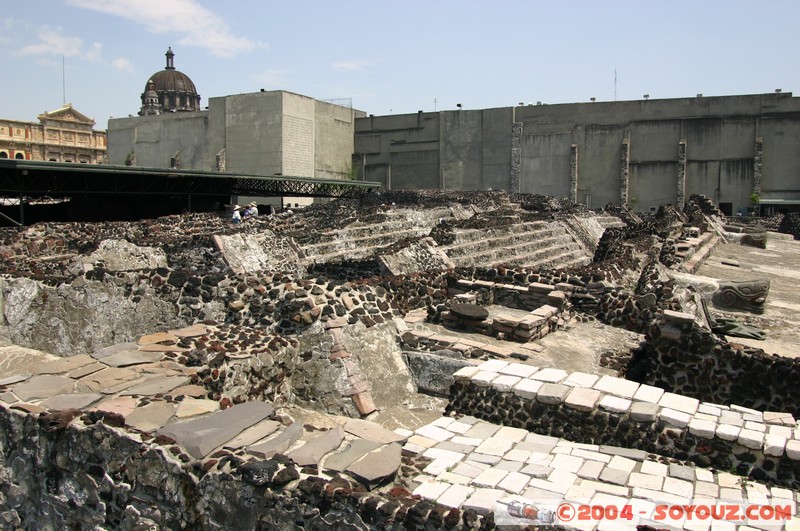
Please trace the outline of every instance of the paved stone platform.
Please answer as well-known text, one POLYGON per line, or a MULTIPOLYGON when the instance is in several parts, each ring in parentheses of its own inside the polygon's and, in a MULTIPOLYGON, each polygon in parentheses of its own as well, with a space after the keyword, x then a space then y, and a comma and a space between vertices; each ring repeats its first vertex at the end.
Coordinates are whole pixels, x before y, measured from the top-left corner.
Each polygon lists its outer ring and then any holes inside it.
POLYGON ((491 423, 469 416, 443 417, 415 431, 403 448, 407 451, 431 459, 430 463, 416 479, 418 485, 412 493, 448 506, 474 510, 481 514, 493 512, 496 524, 523 524, 532 522, 510 516, 507 507, 516 502, 558 512, 558 506, 568 503, 574 508, 585 505, 623 510, 626 505, 631 507, 631 519, 568 521, 556 519, 556 523, 575 529, 636 529, 636 525, 650 525, 660 529, 708 530, 713 529, 800 529, 798 514, 798 493, 789 489, 746 480, 730 473, 697 467, 692 464, 629 448, 578 443, 491 423), (741 507, 756 505, 789 508, 793 517, 785 523, 753 521, 716 521, 687 518, 661 518, 656 507, 727 504, 741 507))

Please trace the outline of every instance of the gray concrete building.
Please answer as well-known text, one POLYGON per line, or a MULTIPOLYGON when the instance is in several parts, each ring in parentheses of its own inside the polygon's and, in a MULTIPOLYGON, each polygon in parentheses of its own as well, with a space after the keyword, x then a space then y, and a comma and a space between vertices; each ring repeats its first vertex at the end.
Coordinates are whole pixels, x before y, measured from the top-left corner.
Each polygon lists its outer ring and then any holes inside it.
POLYGON ((631 101, 597 102, 549 105, 545 104, 478 110, 460 110, 385 116, 372 116, 356 119, 354 163, 365 180, 382 182, 387 189, 430 188, 463 190, 494 189, 568 197, 593 209, 624 201, 637 211, 647 211, 665 203, 681 205, 691 194, 701 193, 713 199, 725 213, 786 211, 800 209, 800 101, 789 93, 776 92, 768 94, 631 101))
MULTIPOLYGON (((349 107, 325 102, 290 92, 277 90, 210 98, 206 110, 177 112, 109 119, 108 128, 108 157, 110 163, 162 168, 169 167, 260 175, 280 175, 338 179, 348 178, 352 175, 351 158, 353 150, 355 118, 366 114, 349 107)), ((309 199, 293 198, 289 202, 308 203, 309 199)), ((251 198, 237 198, 241 203, 251 198)))

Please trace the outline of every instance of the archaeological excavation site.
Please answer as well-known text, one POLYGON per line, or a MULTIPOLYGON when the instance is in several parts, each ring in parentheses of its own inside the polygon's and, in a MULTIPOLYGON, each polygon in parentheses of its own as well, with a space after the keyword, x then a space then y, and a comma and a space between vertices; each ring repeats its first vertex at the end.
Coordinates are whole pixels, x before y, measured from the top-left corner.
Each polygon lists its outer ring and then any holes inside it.
POLYGON ((564 199, 527 193, 420 191, 371 192, 234 223, 215 213, 190 213, 134 222, 77 223, 42 222, 20 229, 0 229, 0 306, 0 529, 228 530, 233 529, 578 529, 797 530, 800 483, 800 244, 800 216, 782 213, 768 218, 726 217, 705 196, 692 196, 681 209, 667 204, 644 215, 617 204, 593 211, 564 199), (699 509, 723 505, 730 511, 711 517, 699 509))

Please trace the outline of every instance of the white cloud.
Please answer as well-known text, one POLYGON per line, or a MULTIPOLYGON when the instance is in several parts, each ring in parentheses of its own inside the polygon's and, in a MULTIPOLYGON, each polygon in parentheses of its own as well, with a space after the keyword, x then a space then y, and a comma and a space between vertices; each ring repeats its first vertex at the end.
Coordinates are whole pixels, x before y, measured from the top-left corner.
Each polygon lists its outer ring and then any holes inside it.
POLYGON ((67 57, 73 57, 83 55, 83 40, 77 37, 70 37, 62 34, 63 28, 52 28, 48 26, 44 26, 38 30, 39 43, 28 45, 17 51, 17 55, 61 55, 67 57))
POLYGON ((69 5, 124 18, 143 25, 150 33, 176 33, 181 35, 179 44, 207 48, 212 55, 227 58, 251 51, 264 45, 247 38, 235 35, 220 15, 200 5, 194 0, 120 0, 99 2, 95 0, 66 0, 69 5))
POLYGON ((369 62, 357 60, 350 60, 348 61, 341 61, 332 63, 331 66, 334 70, 345 72, 352 71, 362 71, 372 66, 369 62))
POLYGON ((133 71, 133 65, 128 59, 124 58, 119 58, 112 60, 111 65, 116 69, 120 71, 124 71, 131 72, 133 71))
POLYGON ((48 26, 43 26, 37 31, 38 42, 23 47, 15 52, 16 55, 31 55, 46 56, 51 55, 69 57, 77 57, 84 60, 92 62, 102 62, 102 44, 96 42, 87 47, 81 38, 64 35, 63 28, 52 28, 48 26))

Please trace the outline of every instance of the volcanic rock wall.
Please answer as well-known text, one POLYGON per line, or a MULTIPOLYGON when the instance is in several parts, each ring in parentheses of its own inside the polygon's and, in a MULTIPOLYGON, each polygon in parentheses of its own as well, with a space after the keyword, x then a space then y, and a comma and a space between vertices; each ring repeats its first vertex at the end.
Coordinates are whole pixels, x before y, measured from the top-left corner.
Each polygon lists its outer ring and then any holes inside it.
MULTIPOLYGON (((97 421, 90 414, 74 422, 68 412, 40 418, 0 407, 0 472, 5 486, 0 494, 0 524, 5 528, 45 529, 83 529, 99 527, 127 530, 158 527, 165 529, 282 529, 298 527, 309 529, 421 528, 442 529, 476 529, 491 525, 491 518, 483 518, 470 510, 462 511, 410 496, 409 490, 399 487, 384 494, 370 493, 360 484, 338 475, 329 480, 316 475, 316 469, 301 470, 282 454, 260 461, 257 467, 248 467, 234 456, 226 454, 224 472, 208 473, 200 467, 188 469, 163 446, 97 421)), ((414 470, 414 462, 407 460, 404 466, 414 470)))

